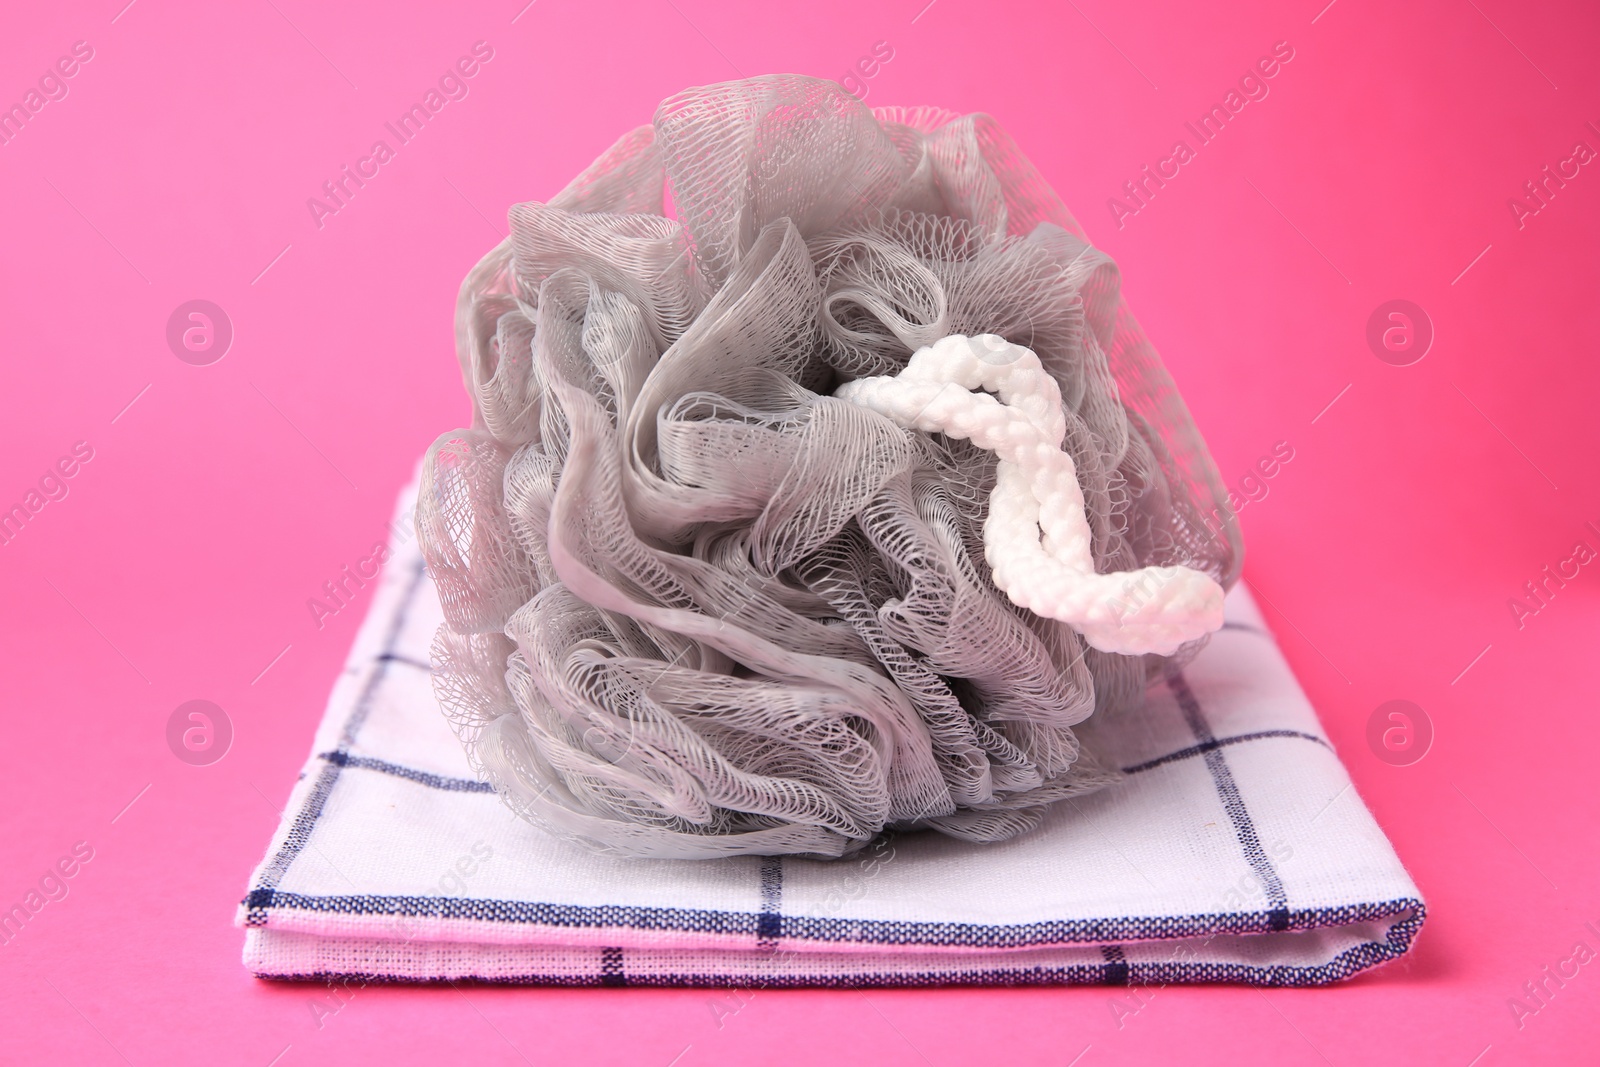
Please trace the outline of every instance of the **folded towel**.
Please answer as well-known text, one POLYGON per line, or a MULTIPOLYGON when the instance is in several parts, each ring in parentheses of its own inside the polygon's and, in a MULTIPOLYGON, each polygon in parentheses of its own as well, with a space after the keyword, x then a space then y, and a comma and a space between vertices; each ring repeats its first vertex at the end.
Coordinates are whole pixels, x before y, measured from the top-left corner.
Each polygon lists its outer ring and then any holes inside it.
POLYGON ((1268 986, 1318 985, 1345 978, 1407 952, 1424 919, 1420 895, 1359 797, 1244 588, 1229 595, 1224 629, 1181 674, 1152 689, 1145 710, 1080 727, 1087 744, 1126 773, 1120 784, 1056 806, 1037 830, 1001 843, 974 844, 931 833, 892 834, 840 861, 749 857, 685 861, 605 857, 552 837, 514 816, 473 772, 434 699, 428 649, 443 615, 410 529, 415 487, 401 495, 391 557, 276 833, 240 907, 245 964, 261 977, 417 981, 466 979, 542 984, 806 987, 1234 982, 1268 986))

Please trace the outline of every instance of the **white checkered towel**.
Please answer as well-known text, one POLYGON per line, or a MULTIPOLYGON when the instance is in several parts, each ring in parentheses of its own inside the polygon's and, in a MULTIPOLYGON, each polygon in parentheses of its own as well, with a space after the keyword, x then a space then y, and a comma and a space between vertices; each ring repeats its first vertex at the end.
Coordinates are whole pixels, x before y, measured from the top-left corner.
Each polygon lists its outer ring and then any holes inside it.
POLYGON ((1228 598, 1227 625, 1180 677, 1152 690, 1146 711, 1093 726, 1093 744, 1127 773, 1123 783, 1057 807, 1038 830, 999 844, 971 844, 930 833, 894 835, 842 860, 735 858, 682 861, 605 858, 557 840, 515 817, 472 772, 431 691, 427 652, 442 612, 409 528, 413 496, 402 495, 395 550, 316 735, 311 757, 239 911, 246 965, 262 977, 421 981, 470 979, 547 984, 785 986, 1219 982, 1312 986, 1346 977, 1406 953, 1424 920, 1424 903, 1323 735, 1312 710, 1242 586, 1228 598))

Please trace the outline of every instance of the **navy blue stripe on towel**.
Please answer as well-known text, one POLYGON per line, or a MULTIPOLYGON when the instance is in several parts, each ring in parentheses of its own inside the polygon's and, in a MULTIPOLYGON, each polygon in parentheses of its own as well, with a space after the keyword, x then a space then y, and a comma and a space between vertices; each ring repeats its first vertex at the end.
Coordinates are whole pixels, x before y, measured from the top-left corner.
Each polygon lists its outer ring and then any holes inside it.
POLYGON ((1331 746, 1321 737, 1300 731, 1284 729, 1260 731, 1211 740, 1124 768, 1123 773, 1140 773, 1168 763, 1206 753, 1227 745, 1270 738, 1295 738, 1313 742, 1331 750, 1331 746))
POLYGON ((1203 710, 1182 674, 1177 672, 1168 679, 1168 684, 1201 748, 1205 748, 1205 760, 1222 803, 1232 822, 1246 860, 1262 884, 1270 907, 1271 930, 1281 931, 1289 928, 1289 914, 1286 891, 1275 868, 1262 846, 1246 803, 1206 720, 1203 710))
MULTIPOLYGON (((1406 914, 1390 927, 1382 940, 1362 942, 1317 965, 1257 965, 1211 962, 1128 963, 1128 982, 1144 986, 1197 983, 1230 983, 1261 987, 1319 987, 1348 977, 1405 954, 1426 916, 1421 900, 1403 900, 1406 914)), ((768 975, 761 978, 761 989, 832 988, 838 989, 985 986, 1104 985, 1109 963, 999 968, 944 966, 932 959, 924 972, 910 973, 895 970, 827 976, 818 974, 768 975)), ((749 988, 752 980, 747 973, 655 972, 623 979, 630 986, 749 988)), ((473 980, 477 985, 588 986, 607 984, 604 976, 531 972, 503 978, 473 980)), ((314 972, 301 974, 261 974, 261 978, 280 981, 324 981, 346 979, 428 985, 461 980, 415 978, 371 972, 351 973, 314 972)))
POLYGON ((491 793, 495 790, 491 784, 476 780, 440 775, 370 757, 353 756, 341 749, 319 754, 318 758, 339 766, 369 770, 405 779, 430 788, 446 791, 491 793))
POLYGON ((1271 636, 1268 632, 1258 627, 1248 624, 1235 621, 1225 621, 1222 627, 1223 630, 1233 630, 1252 633, 1264 636, 1271 636))
POLYGON ((1123 950, 1120 945, 1105 945, 1100 949, 1107 962, 1101 984, 1112 986, 1127 986, 1129 977, 1129 967, 1123 950))
POLYGON ((782 896, 783 860, 781 856, 763 858, 760 865, 761 897, 761 908, 757 929, 757 943, 759 948, 770 949, 775 948, 782 933, 781 901, 782 896))
MULTIPOLYGON (((1182 916, 1124 916, 1004 925, 784 916, 784 938, 837 944, 908 945, 986 949, 1030 948, 1066 943, 1107 944, 1235 934, 1253 934, 1377 922, 1404 917, 1421 906, 1414 898, 1290 911, 1286 928, 1277 913, 1262 911, 1200 913, 1182 916)), ((761 923, 760 913, 622 905, 581 905, 439 896, 310 895, 258 888, 246 902, 253 908, 321 914, 438 918, 584 929, 621 928, 639 931, 668 931, 756 936, 761 923)))
MULTIPOLYGON (((307 844, 342 769, 339 762, 327 762, 320 772, 309 797, 297 816, 282 846, 247 897, 246 926, 266 925, 267 917, 265 908, 257 905, 264 892, 269 896, 286 874, 290 866, 307 844)), ((419 559, 416 563, 373 670, 342 730, 337 752, 347 754, 370 710, 371 703, 387 674, 387 668, 411 608, 425 576, 423 562, 419 559)))
POLYGON ((602 949, 601 964, 600 985, 608 987, 620 987, 628 985, 628 981, 623 969, 623 952, 621 948, 610 947, 602 949))

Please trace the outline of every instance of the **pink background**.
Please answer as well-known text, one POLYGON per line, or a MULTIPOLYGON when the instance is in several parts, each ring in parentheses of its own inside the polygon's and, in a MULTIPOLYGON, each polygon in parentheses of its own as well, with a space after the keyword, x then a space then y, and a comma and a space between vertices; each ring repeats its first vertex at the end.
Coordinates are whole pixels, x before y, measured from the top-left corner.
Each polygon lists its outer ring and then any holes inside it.
POLYGON ((1600 566, 1587 566, 1519 629, 1507 601, 1600 525, 1597 272, 1600 166, 1589 164, 1520 228, 1506 202, 1581 139, 1600 150, 1599 17, 1591 5, 1462 0, 1193 4, 982 4, 969 0, 747 4, 662 0, 622 6, 555 0, 337 6, 287 0, 214 5, 108 1, 11 6, 0 29, 0 104, 18 99, 80 39, 95 55, 0 153, 6 220, 0 282, 4 351, 0 508, 17 503, 78 440, 95 455, 0 553, 7 742, 0 757, 0 906, 10 906, 80 840, 95 856, 0 954, 0 1061, 118 1063, 562 1062, 651 1065, 813 1061, 1054 1065, 1152 1061, 1547 1063, 1593 1051, 1600 965, 1586 966, 1520 1027, 1507 1002, 1599 926, 1592 659, 1600 613, 1600 566), (393 497, 428 440, 468 418, 451 351, 451 302, 464 271, 498 239, 509 204, 547 196, 680 87, 779 70, 840 77, 882 40, 895 54, 867 84, 869 103, 933 103, 997 116, 1125 273, 1127 295, 1177 379, 1231 484, 1282 440, 1296 455, 1243 511, 1250 582, 1353 776, 1428 899, 1431 916, 1411 959, 1331 990, 1164 989, 1119 1027, 1111 989, 762 993, 720 1022, 709 991, 365 988, 318 1029, 310 987, 257 982, 241 967, 234 908, 274 826, 366 600, 317 628, 304 602, 381 537, 393 497), (1257 101, 1120 230, 1105 204, 1280 40, 1296 53, 1257 101), (304 204, 481 38, 495 58, 320 231, 304 204), (209 367, 180 363, 164 341, 172 309, 195 297, 221 304, 236 329, 227 357, 209 367), (185 766, 166 747, 167 716, 195 697, 220 703, 237 733, 221 763, 185 766), (1366 345, 1367 316, 1392 297, 1422 305, 1437 336, 1421 363, 1387 366, 1366 345), (1391 767, 1367 747, 1368 716, 1395 697, 1421 705, 1437 734, 1420 763, 1391 767))

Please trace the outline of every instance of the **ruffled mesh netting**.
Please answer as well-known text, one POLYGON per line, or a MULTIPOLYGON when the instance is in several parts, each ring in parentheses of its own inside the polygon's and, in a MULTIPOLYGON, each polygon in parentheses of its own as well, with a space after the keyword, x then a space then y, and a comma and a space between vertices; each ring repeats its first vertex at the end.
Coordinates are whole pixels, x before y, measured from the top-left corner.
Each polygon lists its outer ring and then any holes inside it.
POLYGON ((1242 555, 1232 523, 1211 532, 1226 501, 1207 451, 1160 361, 1121 301, 1117 272, 993 120, 930 109, 869 109, 832 82, 781 75, 689 90, 663 103, 653 123, 628 133, 551 201, 513 206, 510 236, 472 271, 462 287, 455 334, 474 422, 437 440, 426 460, 416 522, 447 618, 434 643, 435 689, 476 766, 518 813, 556 833, 615 854, 694 858, 743 853, 841 856, 889 829, 929 828, 980 842, 1008 838, 1037 825, 1047 804, 1113 781, 1072 730, 1089 715, 1135 706, 1150 678, 1197 650, 1195 641, 1170 658, 1099 653, 1066 626, 1016 607, 992 585, 981 539, 996 458, 962 440, 900 429, 886 418, 829 395, 844 380, 899 371, 915 349, 951 333, 993 333, 1034 350, 1060 386, 1099 572, 1182 563, 1231 586, 1242 555))

